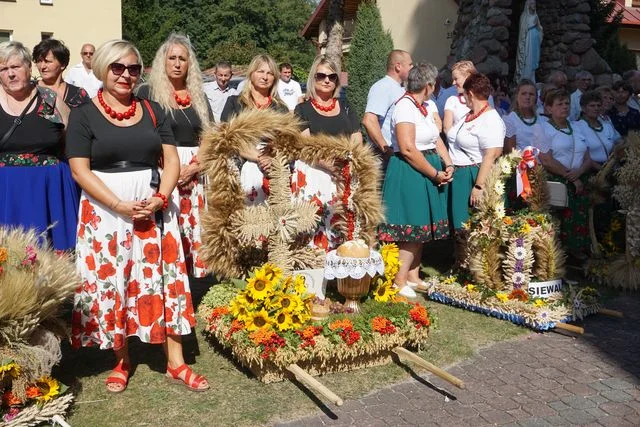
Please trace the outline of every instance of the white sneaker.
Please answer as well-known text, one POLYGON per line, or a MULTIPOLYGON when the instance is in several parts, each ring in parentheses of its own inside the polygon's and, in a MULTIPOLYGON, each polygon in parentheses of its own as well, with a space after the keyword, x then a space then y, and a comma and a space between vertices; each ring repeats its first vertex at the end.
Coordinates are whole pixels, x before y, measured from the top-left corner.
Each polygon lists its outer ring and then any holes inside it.
POLYGON ((417 295, 415 291, 409 286, 407 281, 407 286, 402 287, 398 293, 398 295, 404 296, 404 297, 412 299, 413 298, 417 298, 417 295))
POLYGON ((422 291, 428 291, 431 286, 431 284, 426 282, 422 280, 421 279, 419 283, 407 281, 406 284, 408 286, 415 290, 422 291))

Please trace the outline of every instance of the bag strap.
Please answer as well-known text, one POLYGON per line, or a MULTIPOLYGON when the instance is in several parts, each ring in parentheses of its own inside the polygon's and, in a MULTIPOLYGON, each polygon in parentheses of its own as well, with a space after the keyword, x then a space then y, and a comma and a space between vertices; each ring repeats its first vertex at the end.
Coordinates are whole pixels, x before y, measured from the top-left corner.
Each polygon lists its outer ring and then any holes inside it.
POLYGON ((157 120, 152 108, 148 100, 146 99, 144 99, 142 100, 145 106, 149 113, 151 118, 154 125, 154 128, 157 127, 157 120))
POLYGON ((3 136, 0 142, 0 150, 11 136, 20 124, 21 124, 24 117, 33 104, 33 103, 38 96, 37 92, 31 99, 27 105, 21 113, 19 117, 14 118, 12 126, 8 130, 3 136))

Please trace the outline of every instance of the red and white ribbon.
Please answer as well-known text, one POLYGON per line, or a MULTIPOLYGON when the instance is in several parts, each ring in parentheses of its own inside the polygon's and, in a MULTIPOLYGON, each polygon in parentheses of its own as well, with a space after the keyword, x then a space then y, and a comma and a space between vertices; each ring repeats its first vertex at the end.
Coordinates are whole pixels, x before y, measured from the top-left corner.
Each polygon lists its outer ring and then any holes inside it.
POLYGON ((527 172, 527 170, 536 166, 536 158, 539 153, 539 149, 528 145, 522 152, 522 158, 517 168, 516 180, 517 188, 517 194, 525 200, 532 194, 530 183, 527 172))

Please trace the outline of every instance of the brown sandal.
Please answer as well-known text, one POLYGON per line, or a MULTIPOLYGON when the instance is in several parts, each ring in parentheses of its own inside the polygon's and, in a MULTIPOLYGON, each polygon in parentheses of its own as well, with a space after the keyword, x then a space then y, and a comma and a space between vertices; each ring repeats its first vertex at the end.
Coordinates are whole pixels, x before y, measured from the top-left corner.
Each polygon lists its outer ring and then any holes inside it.
POLYGON ((124 363, 122 359, 112 371, 112 374, 107 377, 105 383, 107 390, 112 393, 120 393, 126 390, 128 384, 130 365, 124 363), (119 390, 113 390, 108 387, 113 384, 117 384, 122 386, 123 388, 119 390), (113 375, 113 373, 118 373, 125 377, 125 379, 113 375))
POLYGON ((207 390, 211 387, 200 388, 200 385, 207 379, 201 375, 195 375, 190 367, 186 363, 174 369, 170 368, 167 364, 166 380, 172 383, 184 385, 187 388, 192 391, 198 392, 202 392, 207 390), (180 379, 180 374, 186 370, 184 381, 181 377, 180 379))

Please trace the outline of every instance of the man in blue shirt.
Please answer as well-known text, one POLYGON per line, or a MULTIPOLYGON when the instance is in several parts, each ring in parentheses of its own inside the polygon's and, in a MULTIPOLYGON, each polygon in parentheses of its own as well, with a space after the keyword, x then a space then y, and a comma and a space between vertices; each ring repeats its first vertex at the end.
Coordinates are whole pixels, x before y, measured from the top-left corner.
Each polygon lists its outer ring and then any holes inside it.
POLYGON ((408 52, 401 50, 392 50, 387 59, 387 75, 375 83, 369 90, 365 112, 362 123, 366 130, 369 138, 369 142, 377 152, 382 155, 385 167, 393 152, 391 145, 390 112, 395 104, 405 92, 401 82, 406 81, 409 71, 413 65, 411 56, 408 52))

